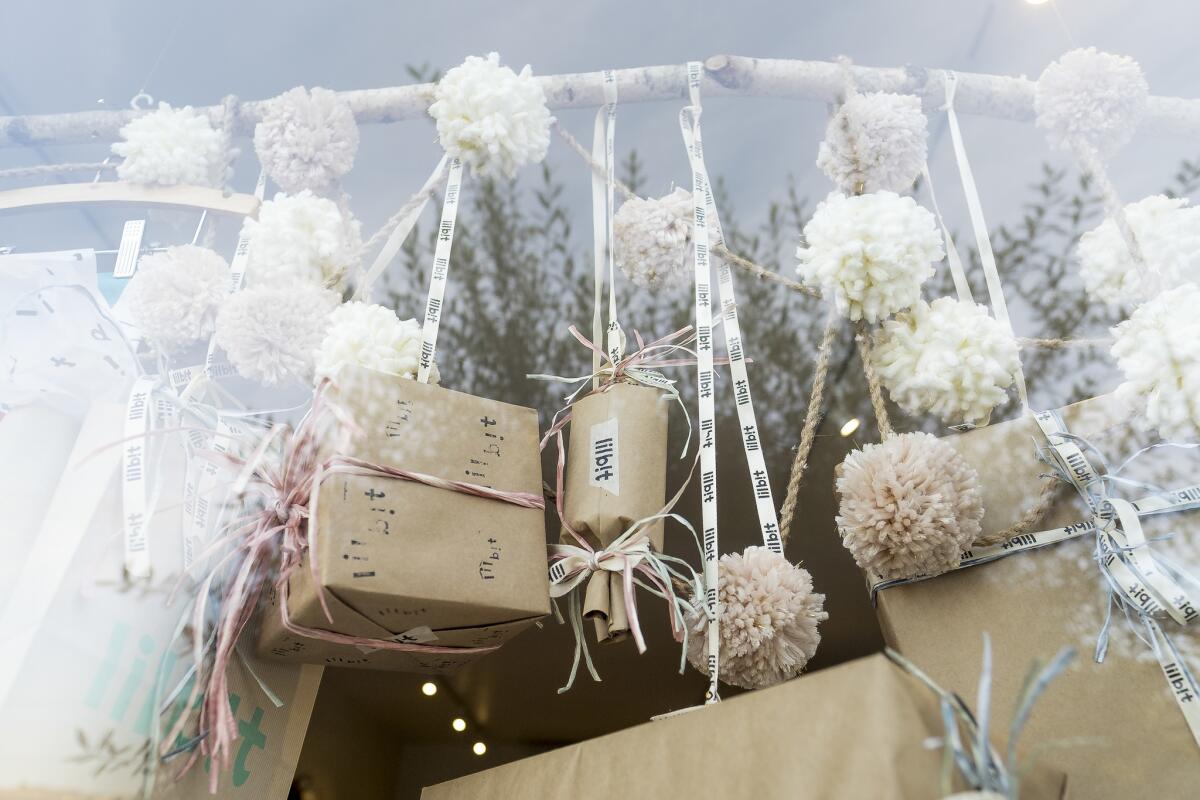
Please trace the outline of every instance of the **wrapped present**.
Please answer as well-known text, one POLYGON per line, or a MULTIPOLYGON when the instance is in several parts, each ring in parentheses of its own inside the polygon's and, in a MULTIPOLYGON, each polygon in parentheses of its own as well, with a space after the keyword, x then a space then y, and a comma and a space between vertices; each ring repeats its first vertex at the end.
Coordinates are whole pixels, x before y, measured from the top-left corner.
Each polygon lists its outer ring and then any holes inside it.
POLYGON ((262 617, 258 649, 262 656, 289 661, 403 671, 446 672, 491 651, 550 612, 536 411, 354 366, 346 366, 331 387, 328 402, 344 419, 324 446, 333 451, 312 502, 307 554, 270 595, 262 617), (387 641, 415 647, 387 647, 387 641))
MULTIPOLYGON (((563 542, 574 543, 569 529, 584 537, 593 548, 606 548, 637 521, 662 512, 666 499, 667 441, 667 411, 672 398, 659 388, 620 381, 575 402, 571 407, 571 430, 567 452, 563 542)), ((599 641, 626 639, 630 622, 624 604, 620 574, 604 571, 593 574, 585 587, 583 617, 594 619, 599 641)), ((657 552, 663 548, 664 520, 659 520, 642 529, 657 552)))
POLYGON ((952 691, 968 692, 976 681, 976 646, 981 630, 990 633, 995 646, 994 697, 1000 725, 1021 688, 1022 667, 1031 652, 1043 652, 1069 643, 1085 655, 1047 692, 1029 726, 1028 740, 1045 747, 1044 760, 1070 774, 1073 792, 1089 798, 1192 797, 1200 777, 1200 754, 1189 725, 1199 701, 1187 663, 1200 654, 1196 637, 1169 617, 1193 618, 1187 611, 1194 585, 1179 575, 1200 564, 1200 492, 1195 488, 1198 457, 1186 447, 1161 446, 1145 450, 1153 439, 1136 428, 1136 416, 1114 397, 1106 396, 1069 406, 1055 413, 1033 415, 944 438, 978 474, 984 507, 980 540, 1009 529, 1038 505, 1050 466, 1038 457, 1061 449, 1061 472, 1094 493, 1101 489, 1113 499, 1099 505, 1098 517, 1072 488, 1061 489, 1033 527, 998 544, 968 547, 958 568, 926 581, 877 583, 877 612, 886 640, 952 691), (1143 528, 1142 543, 1131 541, 1118 553, 1109 549, 1110 536, 1128 536, 1143 528), (1132 497, 1133 517, 1114 518, 1120 496, 1132 497), (1164 596, 1153 589, 1165 580, 1183 588, 1179 596, 1164 596), (1141 598, 1149 614, 1142 616, 1121 597, 1141 598), (1111 533, 1097 536, 1096 521, 1111 533))
MULTIPOLYGON (((942 751, 926 741, 945 732, 937 695, 882 656, 871 656, 792 681, 430 787, 422 793, 423 800, 451 800, 457 798, 571 797, 582 800, 623 797, 824 798, 942 798, 942 751)), ((1068 795, 1063 775, 1037 768, 1021 783, 1022 800, 1060 800, 1068 795)), ((957 780, 952 789, 968 788, 957 780)))

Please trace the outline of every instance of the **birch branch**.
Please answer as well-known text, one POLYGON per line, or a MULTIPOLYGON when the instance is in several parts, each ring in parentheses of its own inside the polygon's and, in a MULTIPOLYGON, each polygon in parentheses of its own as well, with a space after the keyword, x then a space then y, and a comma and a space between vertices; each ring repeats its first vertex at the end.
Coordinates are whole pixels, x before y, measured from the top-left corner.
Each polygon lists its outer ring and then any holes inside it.
MULTIPOLYGON (((701 91, 705 97, 734 96, 765 96, 833 103, 844 87, 844 68, 837 62, 767 59, 719 54, 706 59, 701 91)), ((57 114, 0 117, 0 147, 112 142, 118 138, 118 130, 138 112, 105 110, 57 114)), ((1033 120, 1034 82, 1026 78, 959 72, 955 104, 958 112, 1019 121, 1033 120)), ((359 124, 388 123, 424 117, 432 96, 434 84, 411 85, 339 92, 352 108, 359 124)), ((914 67, 883 68, 851 66, 857 87, 862 91, 886 91, 919 95, 927 112, 940 108, 944 100, 943 81, 945 71, 914 67)), ((686 65, 668 65, 616 70, 621 104, 687 99, 686 65)), ((1150 134, 1193 137, 1200 135, 1200 100, 1151 96, 1141 130, 1150 134)), ((543 76, 539 78, 551 109, 594 108, 604 104, 601 72, 543 76)), ((238 104, 233 127, 236 135, 249 136, 262 116, 268 101, 251 101, 238 104)), ((201 108, 216 123, 223 113, 220 104, 201 108)))

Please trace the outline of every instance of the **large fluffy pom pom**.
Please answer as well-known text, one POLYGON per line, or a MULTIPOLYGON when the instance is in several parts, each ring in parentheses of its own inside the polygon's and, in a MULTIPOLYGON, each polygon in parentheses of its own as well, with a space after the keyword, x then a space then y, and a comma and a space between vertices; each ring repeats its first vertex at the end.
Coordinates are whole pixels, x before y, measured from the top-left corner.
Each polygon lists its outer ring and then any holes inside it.
POLYGON ((846 194, 882 191, 902 192, 911 188, 926 163, 927 124, 918 96, 887 93, 869 93, 850 96, 830 121, 819 149, 817 165, 846 194))
POLYGON ((1054 146, 1069 150, 1079 143, 1090 144, 1101 156, 1110 155, 1130 140, 1145 110, 1148 96, 1148 85, 1138 64, 1132 58, 1105 53, 1089 47, 1069 51, 1045 69, 1035 85, 1035 108, 1037 125, 1047 130, 1047 136, 1054 146))
POLYGON ((836 483, 840 499, 838 522, 844 546, 850 551, 859 567, 869 574, 886 580, 938 575, 959 565, 962 552, 979 536, 984 511, 977 473, 950 445, 927 433, 915 432, 893 436, 879 444, 870 444, 847 455, 836 483))
POLYGON ((1157 429, 1163 438, 1195 440, 1200 429, 1200 314, 1200 286, 1189 283, 1164 292, 1138 307, 1129 318, 1113 328, 1114 342, 1111 351, 1126 379, 1117 389, 1118 395, 1141 404, 1145 409, 1146 420, 1157 429))
POLYGON ((930 304, 920 301, 907 311, 886 322, 876 335, 872 353, 874 365, 893 400, 911 414, 931 412, 948 422, 986 423, 992 410, 1006 399, 1006 389, 1012 384, 1020 367, 1017 342, 982 306, 943 296, 930 304))
POLYGON ((932 264, 943 257, 942 243, 933 215, 910 198, 890 192, 879 192, 858 196, 832 195, 820 204, 804 230, 805 245, 798 248, 799 272, 806 282, 819 287, 834 300, 839 311, 853 321, 861 319, 875 322, 912 305, 920 299, 921 284, 934 273, 932 264))
POLYGON ((691 238, 693 207, 692 193, 682 188, 678 188, 661 198, 644 199, 635 197, 624 202, 614 216, 615 259, 624 274, 635 284, 647 288, 684 284, 691 275, 687 259, 691 238))
POLYGON ((287 193, 294 194, 306 189, 321 193, 327 192, 353 165, 359 143, 359 132, 351 107, 336 92, 318 87, 308 91, 303 87, 296 87, 269 101, 262 119, 255 128, 254 145, 260 162, 268 175, 287 193))
POLYGON ((246 277, 248 285, 286 285, 298 281, 327 288, 340 289, 347 273, 357 264, 362 246, 359 221, 344 216, 336 203, 306 190, 296 195, 279 194, 261 205, 257 219, 246 218, 242 231, 249 236, 246 277))
POLYGON ((1173 288, 1184 282, 1200 280, 1200 207, 1189 206, 1187 198, 1170 198, 1159 195, 1145 198, 1124 208, 1125 217, 1139 244, 1151 281, 1142 276, 1115 222, 1109 218, 1081 237, 1077 250, 1081 276, 1088 294, 1095 299, 1116 306, 1131 306, 1149 299, 1154 291, 1151 284, 1156 283, 1159 289, 1173 288))
POLYGON ((462 65, 449 70, 438 83, 429 112, 435 119, 441 144, 449 155, 459 158, 481 174, 501 173, 510 176, 525 164, 541 162, 547 152, 553 119, 548 110, 543 90, 527 64, 519 74, 500 64, 498 54, 493 52, 485 58, 470 55, 462 65))
POLYGON ((131 317, 148 340, 167 353, 177 352, 210 335, 213 331, 218 309, 227 296, 229 287, 229 268, 227 262, 215 251, 191 245, 182 245, 144 256, 139 260, 137 270, 122 295, 121 302, 125 304, 131 317))
MULTIPOLYGON (((817 650, 820 640, 818 624, 829 617, 823 609, 824 595, 814 592, 810 573, 765 547, 753 546, 741 553, 721 556, 719 567, 720 645, 719 679, 724 683, 749 689, 764 688, 786 680, 800 673, 817 650)), ((707 673, 707 619, 701 614, 690 621, 688 660, 698 669, 707 673)))
POLYGON ((112 152, 124 159, 116 169, 120 180, 141 184, 173 185, 182 184, 219 187, 226 181, 233 153, 224 134, 212 127, 207 117, 188 106, 176 109, 162 102, 157 110, 138 116, 120 129, 121 141, 111 145, 112 152))
POLYGON ((341 297, 335 292, 307 284, 249 287, 231 296, 221 309, 216 322, 216 342, 227 354, 230 362, 240 375, 271 387, 285 380, 311 381, 313 373, 315 353, 325 337, 330 312, 340 303, 341 297))
MULTIPOLYGON (((318 378, 334 376, 343 364, 352 364, 410 379, 415 378, 418 370, 422 339, 421 325, 415 320, 400 320, 392 310, 382 306, 352 301, 340 306, 330 315, 328 330, 316 354, 316 374, 318 378)), ((435 364, 430 375, 430 383, 436 384, 440 378, 435 364)))

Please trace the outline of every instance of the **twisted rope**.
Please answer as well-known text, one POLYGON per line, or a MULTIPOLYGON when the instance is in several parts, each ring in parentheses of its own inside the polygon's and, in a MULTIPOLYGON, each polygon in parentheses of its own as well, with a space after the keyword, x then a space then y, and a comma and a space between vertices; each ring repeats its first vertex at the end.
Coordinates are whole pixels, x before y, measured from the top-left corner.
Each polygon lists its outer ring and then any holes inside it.
POLYGON ((978 537, 973 543, 977 546, 985 546, 998 544, 1006 542, 1013 538, 1029 531, 1043 519, 1057 500, 1062 481, 1052 475, 1044 480, 1038 500, 1034 505, 1028 508, 1014 524, 1007 528, 978 537))
POLYGON ((871 355, 870 335, 865 322, 860 320, 856 326, 855 341, 863 364, 864 372, 867 382, 872 406, 880 433, 882 439, 887 439, 895 433, 886 406, 880 379, 874 368, 871 355))

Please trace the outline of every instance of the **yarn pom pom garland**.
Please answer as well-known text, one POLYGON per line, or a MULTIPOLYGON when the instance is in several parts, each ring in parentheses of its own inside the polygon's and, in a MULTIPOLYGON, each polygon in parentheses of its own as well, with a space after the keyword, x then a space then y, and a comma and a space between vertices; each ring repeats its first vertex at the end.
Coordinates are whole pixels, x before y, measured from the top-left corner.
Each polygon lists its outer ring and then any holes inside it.
POLYGON ((1037 126, 1045 129, 1052 146, 1074 152, 1081 145, 1089 145, 1100 157, 1111 155, 1131 139, 1145 111, 1149 95, 1148 85, 1138 63, 1130 58, 1106 53, 1090 47, 1071 50, 1046 68, 1036 83, 1034 100, 1037 126))
POLYGON ((329 314, 342 300, 336 292, 301 283, 275 286, 252 286, 232 295, 221 309, 216 322, 215 341, 226 353, 231 363, 240 375, 269 387, 288 380, 310 381, 313 373, 315 353, 325 337, 329 314))
POLYGON ((335 91, 317 87, 310 91, 302 87, 296 87, 269 101, 261 121, 256 125, 253 140, 256 153, 268 176, 290 195, 306 189, 325 194, 352 168, 359 144, 359 132, 352 109, 335 91))
POLYGON ((112 144, 111 151, 124 159, 116 168, 119 180, 146 185, 190 185, 220 187, 225 183, 234 153, 225 134, 211 126, 208 117, 189 106, 174 109, 168 103, 160 103, 158 108, 135 118, 120 129, 121 141, 112 144))
POLYGON ((691 277, 687 256, 691 241, 693 198, 691 192, 677 187, 673 192, 660 198, 643 199, 639 197, 631 198, 623 203, 614 216, 615 259, 624 274, 635 284, 644 288, 685 285, 691 277))
POLYGON ((853 321, 862 319, 874 323, 914 304, 920 299, 921 286, 933 273, 933 263, 943 257, 942 241, 933 215, 910 198, 890 192, 877 192, 860 196, 832 195, 820 204, 804 229, 805 244, 797 249, 798 271, 807 284, 816 286, 833 299, 839 312, 853 321))
MULTIPOLYGON (((761 546, 753 546, 740 553, 721 556, 719 566, 720 646, 719 657, 719 679, 724 683, 748 689, 766 688, 801 673, 821 642, 817 626, 829 617, 823 609, 825 595, 814 592, 811 575, 806 570, 791 563, 783 556, 761 546)), ((701 672, 707 672, 706 618, 701 614, 691 620, 688 647, 688 660, 701 672)))
POLYGON ((228 295, 229 283, 229 265, 219 254, 209 249, 191 245, 181 245, 143 256, 138 263, 138 268, 122 295, 121 302, 144 336, 167 355, 189 347, 212 333, 219 308, 228 295))
POLYGON ((829 122, 817 159, 817 166, 846 194, 881 191, 902 192, 911 188, 926 164, 927 123, 918 96, 881 93, 852 94, 829 122))
POLYGON ((261 205, 257 219, 246 218, 242 231, 249 237, 246 278, 249 285, 286 285, 297 281, 326 288, 341 289, 348 272, 357 265, 362 247, 360 225, 357 220, 345 216, 334 201, 316 196, 308 189, 294 195, 279 194, 261 205))
MULTIPOLYGON (((330 314, 328 329, 315 355, 315 372, 317 378, 334 377, 343 364, 352 364, 405 378, 415 378, 418 370, 422 341, 421 325, 414 319, 400 320, 392 309, 377 305, 358 302, 349 302, 338 307, 330 314)), ((436 364, 430 372, 430 383, 437 384, 439 377, 436 364)))
POLYGON ((844 544, 859 566, 870 575, 889 580, 938 575, 959 565, 962 553, 979 535, 984 510, 977 472, 947 443, 925 432, 902 433, 848 454, 835 484, 841 500, 837 521, 844 544))

